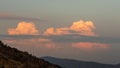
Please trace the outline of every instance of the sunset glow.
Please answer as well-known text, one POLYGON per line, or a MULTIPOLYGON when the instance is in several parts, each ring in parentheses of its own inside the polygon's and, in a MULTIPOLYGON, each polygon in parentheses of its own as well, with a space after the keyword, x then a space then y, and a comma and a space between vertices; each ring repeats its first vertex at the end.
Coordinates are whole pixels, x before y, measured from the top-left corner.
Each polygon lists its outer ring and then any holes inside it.
POLYGON ((39 33, 38 29, 37 31, 35 24, 34 26, 34 23, 28 22, 19 22, 19 23, 16 28, 12 28, 8 29, 8 34, 13 35, 22 35, 20 34, 25 35, 38 35, 39 33))
MULTIPOLYGON (((76 34, 86 36, 98 36, 93 32, 93 28, 94 29, 96 28, 94 24, 92 23, 94 22, 88 21, 85 22, 82 20, 79 21, 75 22, 74 21, 72 25, 68 27, 54 28, 53 27, 49 28, 46 29, 43 34, 39 34, 39 30, 37 30, 35 24, 30 22, 19 22, 19 23, 16 28, 12 28, 8 29, 8 34, 11 35, 39 35, 37 34, 46 36, 53 35, 57 35, 55 36, 59 35, 76 34)), ((81 42, 77 43, 78 42, 74 43, 73 42, 72 47, 82 49, 89 50, 93 50, 97 48, 107 49, 109 46, 108 44, 92 42, 81 42)), ((60 45, 56 43, 50 39, 40 38, 34 38, 32 39, 24 40, 23 42, 27 44, 26 42, 31 42, 31 44, 34 43, 40 43, 38 44, 37 45, 37 46, 41 46, 42 45, 38 45, 41 44, 47 48, 51 49, 52 48, 56 48, 56 45, 60 45)), ((13 42, 17 44, 19 44, 18 42, 13 39, 13 42)), ((11 42, 12 40, 5 40, 7 44, 8 42, 9 44, 9 41, 11 42)), ((18 40, 21 41, 23 40, 18 40)))
POLYGON ((102 43, 98 43, 86 42, 81 42, 79 43, 73 43, 72 46, 73 47, 86 50, 93 50, 97 48, 104 49, 110 48, 109 47, 109 45, 107 44, 102 43))
POLYGON ((56 35, 69 34, 78 34, 88 36, 96 36, 96 35, 93 31, 94 28, 95 30, 95 27, 93 23, 94 22, 88 21, 85 22, 81 20, 80 21, 74 22, 73 23, 70 27, 54 28, 52 27, 47 29, 44 34, 47 35, 56 35))
POLYGON ((85 22, 81 20, 80 21, 74 22, 73 23, 71 27, 69 28, 72 30, 77 32, 82 35, 91 36, 95 36, 96 35, 93 31, 94 28, 95 30, 95 27, 93 23, 94 22, 88 21, 85 22))
POLYGON ((119 61, 120 56, 119 51, 120 53, 120 0, 0 0, 0 41, 11 47, 16 48, 29 53, 36 56, 36 57, 47 56, 58 57, 63 58, 67 58, 86 61, 90 61, 108 64, 120 64, 120 59, 119 61))
POLYGON ((69 30, 68 32, 69 28, 55 28, 57 29, 53 28, 49 28, 43 33, 46 35, 60 35, 65 34, 69 34, 69 30))

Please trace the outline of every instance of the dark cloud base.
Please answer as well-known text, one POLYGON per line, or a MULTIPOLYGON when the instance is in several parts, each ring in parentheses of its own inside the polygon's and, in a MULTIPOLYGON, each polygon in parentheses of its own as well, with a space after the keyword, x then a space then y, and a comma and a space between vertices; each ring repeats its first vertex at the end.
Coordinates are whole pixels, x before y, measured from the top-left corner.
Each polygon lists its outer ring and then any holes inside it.
POLYGON ((87 36, 77 35, 71 34, 73 35, 52 35, 48 36, 44 35, 0 35, 0 39, 2 40, 7 39, 17 39, 15 40, 20 39, 38 39, 36 38, 40 39, 38 38, 48 39, 54 42, 61 43, 68 43, 81 42, 90 42, 103 43, 109 43, 107 44, 112 43, 120 43, 120 38, 105 37, 99 37, 87 36))

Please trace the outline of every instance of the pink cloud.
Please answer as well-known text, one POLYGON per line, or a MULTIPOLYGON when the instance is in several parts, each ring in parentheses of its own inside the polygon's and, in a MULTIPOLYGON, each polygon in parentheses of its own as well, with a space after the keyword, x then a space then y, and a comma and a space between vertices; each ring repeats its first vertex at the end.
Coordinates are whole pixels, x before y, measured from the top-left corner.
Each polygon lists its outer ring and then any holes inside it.
MULTIPOLYGON (((38 39, 32 38, 34 39, 17 39, 19 40, 15 39, 17 40, 13 39, 7 39, 3 40, 4 42, 5 43, 13 45, 14 45, 18 46, 16 45, 20 46, 18 45, 22 46, 27 47, 25 46, 31 46, 40 48, 53 49, 59 48, 59 46, 56 46, 56 44, 50 40, 48 39, 40 38, 36 38, 38 39)), ((26 49, 27 49, 28 48, 26 48, 26 49)))
POLYGON ((11 35, 38 35, 39 33, 39 32, 36 28, 35 24, 31 22, 19 22, 19 23, 16 28, 12 28, 8 29, 8 34, 11 35))
POLYGON ((47 30, 43 33, 46 35, 56 35, 69 34, 76 33, 81 35, 90 36, 97 36, 93 31, 94 28, 95 30, 95 27, 93 23, 94 22, 89 21, 85 21, 87 22, 81 20, 80 21, 74 22, 73 23, 70 27, 54 28, 53 27, 46 29, 47 30), (74 32, 69 32, 72 31, 74 32))
POLYGON ((95 43, 91 42, 81 42, 77 43, 73 43, 72 46, 73 47, 86 50, 93 50, 99 48, 104 49, 108 49, 109 48, 109 44, 101 43, 97 43, 93 42, 95 43))

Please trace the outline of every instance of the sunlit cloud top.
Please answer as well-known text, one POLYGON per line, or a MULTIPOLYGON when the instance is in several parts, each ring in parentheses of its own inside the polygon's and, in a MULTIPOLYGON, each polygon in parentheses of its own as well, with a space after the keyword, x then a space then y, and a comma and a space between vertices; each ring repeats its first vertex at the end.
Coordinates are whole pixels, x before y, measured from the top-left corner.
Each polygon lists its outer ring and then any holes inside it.
POLYGON ((75 22, 73 22, 73 23, 70 27, 66 27, 58 28, 51 27, 47 29, 46 30, 44 33, 46 35, 56 35, 69 34, 78 34, 88 36, 96 36, 96 35, 93 31, 93 29, 95 29, 94 23, 91 21, 86 21, 86 22, 82 20, 79 21, 75 22))
MULTIPOLYGON (((61 44, 63 45, 64 44, 69 44, 70 46, 70 47, 79 49, 88 50, 92 50, 100 48, 103 49, 108 49, 110 45, 108 44, 110 43, 114 43, 115 41, 119 39, 115 39, 111 38, 111 39, 99 36, 94 32, 94 28, 95 30, 96 28, 93 22, 91 21, 87 21, 79 20, 81 21, 72 22, 74 23, 70 26, 55 28, 54 27, 46 28, 46 29, 43 33, 38 30, 36 26, 33 22, 19 22, 16 28, 9 28, 8 30, 8 34, 10 34, 6 37, 7 36, 2 36, 2 37, 6 43, 11 43, 15 42, 16 44, 20 44, 22 43, 18 43, 16 42, 21 41, 25 43, 25 42, 29 42, 33 43, 37 46, 41 46, 42 45, 38 45, 41 44, 47 48, 62 48, 62 46, 57 46, 61 44), (25 41, 22 41, 23 40, 25 41)), ((28 43, 24 44, 27 45, 27 44, 28 43)), ((117 43, 118 42, 120 41, 117 41, 117 43)))
POLYGON ((19 22, 19 23, 16 28, 12 28, 8 29, 8 34, 11 35, 38 35, 39 33, 39 32, 36 28, 35 24, 31 22, 19 22))

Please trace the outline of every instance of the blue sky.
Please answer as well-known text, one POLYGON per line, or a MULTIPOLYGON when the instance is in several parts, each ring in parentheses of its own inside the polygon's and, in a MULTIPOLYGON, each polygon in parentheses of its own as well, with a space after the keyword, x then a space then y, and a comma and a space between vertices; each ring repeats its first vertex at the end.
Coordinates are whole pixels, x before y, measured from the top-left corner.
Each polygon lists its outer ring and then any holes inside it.
MULTIPOLYGON (((0 0, 0 36, 1 40, 5 40, 6 42, 11 41, 7 44, 11 44, 14 47, 18 48, 22 50, 26 50, 30 52, 31 53, 33 53, 38 56, 44 56, 48 55, 52 56, 70 58, 81 60, 92 61, 94 61, 106 63, 119 63, 119 61, 120 55, 118 55, 120 47, 119 38, 120 40, 120 30, 119 32, 120 26, 119 28, 120 24, 120 1, 118 0, 72 0, 0 0), (74 22, 80 22, 80 20, 84 21, 85 24, 87 22, 85 21, 90 21, 94 24, 91 28, 92 32, 100 36, 98 37, 96 41, 93 40, 96 40, 92 37, 82 38, 86 39, 87 43, 87 44, 91 41, 87 41, 90 39, 95 42, 100 42, 99 43, 100 47, 102 45, 109 44, 110 48, 109 48, 106 50, 98 48, 94 50, 90 51, 83 50, 70 47, 64 45, 70 45, 74 44, 72 42, 66 43, 64 43, 68 41, 67 39, 73 40, 73 41, 78 38, 73 39, 68 36, 61 35, 60 38, 59 36, 50 36, 50 38, 46 37, 43 37, 42 42, 42 43, 38 43, 42 41, 41 40, 40 38, 39 41, 33 37, 33 39, 37 41, 35 44, 35 41, 33 45, 36 45, 36 46, 32 46, 32 45, 28 46, 28 44, 23 44, 23 46, 21 46, 21 43, 17 43, 19 41, 22 42, 30 42, 33 40, 32 39, 24 38, 24 41, 19 39, 19 37, 16 38, 9 36, 8 30, 11 29, 17 29, 17 25, 20 23, 24 22, 26 25, 26 23, 30 23, 29 25, 32 26, 35 25, 34 29, 32 30, 36 30, 39 31, 40 34, 43 34, 49 27, 53 27, 55 29, 60 29, 62 28, 71 33, 76 31, 72 31, 70 32, 71 26, 72 26, 74 22), (38 44, 44 45, 48 47, 48 48, 51 46, 47 45, 49 44, 53 45, 53 42, 56 44, 58 49, 54 49, 50 50, 52 52, 49 52, 49 48, 48 50, 43 46, 37 46, 38 44), (101 37, 103 41, 111 42, 111 40, 107 40, 112 38, 112 43, 101 43, 101 37), (53 40, 53 39, 57 41, 61 40, 65 40, 67 41, 59 43, 54 41, 53 40), (44 43, 46 38, 50 40, 52 40, 52 44, 51 42, 47 40, 47 43, 48 44, 43 44, 44 43), (62 51, 59 51, 62 49, 58 46, 60 46, 64 47, 62 51), (34 23, 31 25, 31 21, 32 22, 34 23), (95 28, 96 29, 92 29, 94 26, 95 28), (11 43, 14 42, 17 44, 15 44, 11 43), (61 36, 62 36, 64 37, 61 38, 61 36), (90 58, 86 57, 89 56, 90 58), (73 52, 70 51, 73 50, 73 52), (113 59, 115 60, 110 60, 113 59)), ((77 40, 81 41, 81 37, 77 40)), ((72 37, 76 36, 73 33, 72 37)), ((32 29, 30 28, 24 28, 27 29, 32 29)), ((86 26, 86 24, 83 25, 86 26)), ((96 45, 96 43, 93 44, 96 45)), ((54 46, 52 47, 53 48, 54 48, 54 46)))

